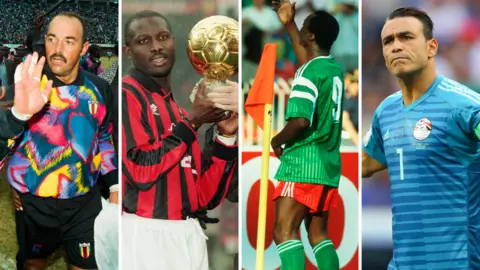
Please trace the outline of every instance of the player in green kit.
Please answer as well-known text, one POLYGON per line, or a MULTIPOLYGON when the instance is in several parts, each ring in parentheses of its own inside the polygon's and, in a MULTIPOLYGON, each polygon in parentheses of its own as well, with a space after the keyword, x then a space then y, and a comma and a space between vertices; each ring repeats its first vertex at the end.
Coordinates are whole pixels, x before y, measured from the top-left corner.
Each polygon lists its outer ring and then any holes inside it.
POLYGON ((298 233, 302 220, 305 220, 309 241, 313 249, 319 269, 339 269, 339 260, 332 242, 328 239, 327 232, 328 211, 333 200, 336 196, 341 173, 340 147, 342 126, 343 82, 343 69, 330 54, 330 49, 339 34, 339 24, 333 16, 324 11, 317 11, 306 18, 300 32, 294 22, 295 6, 288 1, 274 4, 279 18, 284 25, 291 39, 297 58, 302 65, 296 72, 288 102, 286 116, 287 124, 280 133, 273 138, 271 143, 275 153, 280 159, 281 163, 275 177, 280 181, 274 192, 275 206, 275 222, 274 237, 281 261, 281 270, 304 270, 306 265, 303 245, 299 239, 298 233))

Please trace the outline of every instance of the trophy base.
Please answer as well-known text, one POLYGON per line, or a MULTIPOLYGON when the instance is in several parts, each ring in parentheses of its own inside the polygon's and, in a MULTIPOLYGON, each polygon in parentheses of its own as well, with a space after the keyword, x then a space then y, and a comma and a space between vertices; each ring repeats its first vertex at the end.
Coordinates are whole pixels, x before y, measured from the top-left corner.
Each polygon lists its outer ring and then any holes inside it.
POLYGON ((208 100, 208 98, 206 95, 214 89, 216 87, 227 85, 227 84, 226 80, 217 80, 213 79, 201 78, 196 84, 189 97, 191 102, 193 103, 195 100, 196 94, 200 85, 203 80, 205 80, 205 90, 204 92, 205 96, 202 97, 203 99, 208 100))

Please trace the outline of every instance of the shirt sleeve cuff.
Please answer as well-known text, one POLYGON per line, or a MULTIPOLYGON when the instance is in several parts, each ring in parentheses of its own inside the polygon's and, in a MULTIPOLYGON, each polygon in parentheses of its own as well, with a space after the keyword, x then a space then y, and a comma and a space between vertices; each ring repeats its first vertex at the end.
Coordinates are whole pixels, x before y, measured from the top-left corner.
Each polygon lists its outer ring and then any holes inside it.
POLYGON ((117 184, 118 184, 118 170, 115 170, 110 172, 105 175, 103 175, 103 178, 106 184, 109 188, 117 184))
POLYGON ((114 192, 118 192, 119 190, 119 184, 115 184, 109 187, 109 189, 110 193, 114 192))
POLYGON ((362 148, 365 153, 366 153, 371 157, 381 164, 385 167, 387 167, 386 160, 379 157, 379 155, 375 155, 374 151, 373 151, 364 145, 362 143, 362 148))
POLYGON ((8 124, 8 136, 10 139, 20 135, 24 130, 24 128, 27 122, 18 118, 13 114, 12 110, 7 109, 5 112, 5 119, 8 124))
POLYGON ((224 145, 228 146, 232 146, 236 144, 237 136, 227 137, 217 134, 216 135, 216 139, 223 143, 224 145))
POLYGON ((239 153, 238 152, 238 145, 228 145, 222 142, 219 138, 219 136, 216 137, 215 143, 213 147, 213 156, 217 157, 224 160, 233 160, 237 158, 238 158, 239 153))
POLYGON ((11 110, 12 115, 18 120, 23 121, 27 121, 33 116, 29 114, 24 114, 20 113, 17 111, 16 111, 15 107, 12 107, 11 110))

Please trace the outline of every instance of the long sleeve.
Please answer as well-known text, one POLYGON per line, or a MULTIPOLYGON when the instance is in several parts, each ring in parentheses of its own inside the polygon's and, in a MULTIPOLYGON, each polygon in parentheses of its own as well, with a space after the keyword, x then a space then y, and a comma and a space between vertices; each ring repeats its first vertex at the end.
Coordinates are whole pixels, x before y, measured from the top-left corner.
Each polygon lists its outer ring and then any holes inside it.
POLYGON ((6 158, 8 154, 13 146, 14 139, 19 136, 23 132, 26 122, 18 119, 14 117, 10 109, 2 108, 4 109, 0 109, 0 170, 3 166, 6 158))
POLYGON ((239 198, 238 181, 238 169, 239 169, 238 165, 237 165, 234 170, 232 179, 231 180, 229 188, 226 195, 226 199, 231 202, 234 203, 238 203, 239 198))
POLYGON ((114 102, 111 89, 108 85, 104 87, 105 91, 102 93, 105 101, 106 111, 106 115, 99 130, 98 139, 99 156, 101 157, 100 165, 100 169, 103 179, 108 187, 113 185, 118 184, 118 165, 117 156, 113 142, 112 134, 113 126, 112 122, 113 110, 114 107, 113 102, 114 102))
POLYGON ((204 149, 204 159, 202 163, 202 172, 200 180, 197 183, 197 187, 200 205, 202 207, 206 206, 208 209, 212 209, 219 205, 226 196, 232 184, 232 180, 234 179, 238 160, 238 145, 228 145, 222 142, 215 136, 213 143, 210 144, 211 149, 204 149))
POLYGON ((2 108, 4 109, 0 109, 0 140, 6 140, 16 138, 18 135, 22 133, 25 126, 26 122, 18 119, 14 117, 10 109, 2 108))
POLYGON ((185 121, 180 121, 169 135, 164 135, 156 138, 155 133, 148 123, 148 109, 145 100, 135 94, 127 88, 123 88, 122 95, 122 121, 123 139, 122 150, 123 158, 122 163, 124 176, 131 185, 138 190, 145 191, 151 188, 157 181, 168 173, 170 169, 179 164, 188 149, 196 139, 196 134, 185 121))

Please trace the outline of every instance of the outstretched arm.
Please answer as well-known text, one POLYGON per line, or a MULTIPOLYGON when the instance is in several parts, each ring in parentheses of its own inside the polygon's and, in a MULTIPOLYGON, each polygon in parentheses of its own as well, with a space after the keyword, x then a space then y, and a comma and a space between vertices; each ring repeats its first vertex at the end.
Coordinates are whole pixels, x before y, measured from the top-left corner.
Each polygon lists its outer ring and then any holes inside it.
POLYGON ((296 56, 299 64, 302 65, 307 62, 307 52, 305 48, 301 46, 300 41, 300 32, 294 20, 295 14, 295 2, 293 3, 289 0, 282 0, 278 1, 273 1, 272 3, 274 6, 274 11, 276 11, 278 16, 289 36, 296 56))

